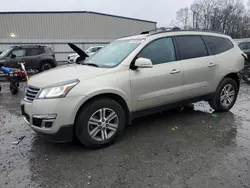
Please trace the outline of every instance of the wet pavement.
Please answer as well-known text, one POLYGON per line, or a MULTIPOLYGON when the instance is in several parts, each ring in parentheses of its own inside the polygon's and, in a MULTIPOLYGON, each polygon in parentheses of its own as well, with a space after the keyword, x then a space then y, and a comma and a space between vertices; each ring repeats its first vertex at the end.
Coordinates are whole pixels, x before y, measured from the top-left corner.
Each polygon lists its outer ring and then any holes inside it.
POLYGON ((11 96, 8 89, 8 85, 0 83, 4 86, 0 96, 0 188, 52 187, 62 187, 121 188, 157 187, 164 188, 201 188, 205 187, 212 188, 228 188, 232 187, 241 188, 250 188, 250 117, 249 113, 250 103, 250 85, 243 84, 235 107, 229 113, 220 113, 215 116, 211 116, 211 111, 208 104, 204 102, 195 104, 195 110, 171 111, 149 116, 135 120, 131 126, 127 127, 124 134, 115 144, 101 150, 88 150, 79 144, 75 143, 57 144, 44 141, 37 136, 24 122, 21 116, 19 104, 23 94, 22 89, 18 96, 11 96), (26 136, 17 146, 11 143, 21 136, 26 136))

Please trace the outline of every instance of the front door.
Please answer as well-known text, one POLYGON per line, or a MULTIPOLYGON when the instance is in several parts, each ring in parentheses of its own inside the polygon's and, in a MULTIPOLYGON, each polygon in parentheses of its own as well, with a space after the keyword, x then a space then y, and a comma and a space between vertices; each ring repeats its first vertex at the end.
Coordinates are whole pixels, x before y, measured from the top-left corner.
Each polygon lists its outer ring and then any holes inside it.
POLYGON ((7 67, 14 68, 20 68, 20 65, 18 63, 23 61, 23 57, 25 56, 26 52, 26 50, 21 48, 17 48, 19 49, 13 49, 11 53, 8 56, 6 60, 7 64, 7 67))
POLYGON ((164 38, 158 39, 148 44, 137 56, 140 57, 147 58, 151 60, 153 64, 153 68, 139 68, 136 70, 130 70, 131 89, 133 106, 133 111, 137 111, 170 103, 180 100, 182 98, 181 94, 182 90, 182 76, 183 70, 181 61, 176 61, 175 51, 172 38, 168 37, 169 38, 164 38))

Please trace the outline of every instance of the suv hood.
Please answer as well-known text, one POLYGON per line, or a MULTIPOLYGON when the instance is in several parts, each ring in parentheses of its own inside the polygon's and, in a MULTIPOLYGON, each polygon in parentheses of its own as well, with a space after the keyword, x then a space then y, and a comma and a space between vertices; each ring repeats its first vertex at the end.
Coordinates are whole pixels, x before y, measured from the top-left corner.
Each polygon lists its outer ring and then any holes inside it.
POLYGON ((97 76, 97 75, 101 74, 107 70, 108 69, 103 68, 99 68, 85 65, 65 65, 67 66, 63 66, 46 71, 33 76, 32 75, 29 81, 28 80, 28 85, 41 88, 47 87, 47 86, 58 83, 75 79, 78 79, 82 81, 85 79, 97 76))

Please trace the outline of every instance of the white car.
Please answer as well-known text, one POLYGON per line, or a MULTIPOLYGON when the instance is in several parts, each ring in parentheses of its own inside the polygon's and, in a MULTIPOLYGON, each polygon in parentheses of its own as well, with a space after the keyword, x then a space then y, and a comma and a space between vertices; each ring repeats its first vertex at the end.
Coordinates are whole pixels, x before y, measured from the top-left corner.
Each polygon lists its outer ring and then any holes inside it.
MULTIPOLYGON (((91 56, 104 47, 105 46, 94 46, 89 48, 84 52, 89 56, 91 56)), ((79 57, 81 57, 76 53, 72 53, 74 54, 70 54, 68 57, 68 63, 70 64, 75 63, 81 60, 79 57)))

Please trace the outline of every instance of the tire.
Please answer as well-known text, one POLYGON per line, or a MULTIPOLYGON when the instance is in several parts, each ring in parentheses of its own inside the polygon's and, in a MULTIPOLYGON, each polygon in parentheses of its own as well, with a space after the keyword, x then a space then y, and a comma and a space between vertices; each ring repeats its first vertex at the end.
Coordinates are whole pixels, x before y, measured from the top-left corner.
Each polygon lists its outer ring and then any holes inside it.
POLYGON ((121 134, 125 127, 125 113, 123 109, 120 104, 113 100, 104 98, 102 99, 97 99, 86 105, 80 112, 76 120, 75 125, 75 133, 80 142, 88 148, 101 148, 106 146, 110 144, 121 134), (112 113, 113 115, 109 122, 108 121, 104 122, 104 119, 100 116, 100 112, 105 112, 105 117, 108 118, 112 113), (90 119, 96 120, 91 122, 90 119), (102 120, 103 123, 101 123, 101 118, 102 120))
POLYGON ((12 95, 16 95, 18 92, 18 90, 19 84, 15 82, 11 83, 10 84, 10 91, 12 95))
POLYGON ((220 112, 226 112, 230 110, 234 105, 237 99, 239 88, 236 82, 231 78, 224 78, 219 85, 213 98, 209 103, 212 109, 213 108, 215 111, 220 112), (234 91, 234 96, 233 94, 234 91), (231 87, 231 91, 230 89, 231 87), (230 101, 229 99, 230 97, 230 101))
POLYGON ((39 69, 39 72, 42 72, 50 69, 53 68, 52 64, 49 62, 42 62, 39 69))

